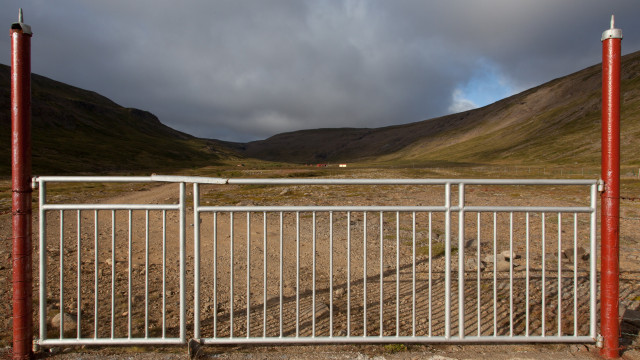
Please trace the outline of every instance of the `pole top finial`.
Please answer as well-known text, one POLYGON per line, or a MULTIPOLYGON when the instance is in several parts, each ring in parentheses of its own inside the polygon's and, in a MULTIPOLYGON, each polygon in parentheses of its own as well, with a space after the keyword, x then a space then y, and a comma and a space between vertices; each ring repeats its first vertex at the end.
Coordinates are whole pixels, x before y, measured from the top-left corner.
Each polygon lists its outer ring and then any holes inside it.
POLYGON ((24 23, 23 22, 23 9, 19 7, 18 16, 18 22, 11 25, 11 29, 14 30, 22 30, 23 34, 30 35, 32 35, 31 26, 24 23))
POLYGON ((615 17, 613 13, 611 16, 610 25, 610 29, 614 29, 615 27, 615 17))
POLYGON ((613 14, 611 16, 610 24, 610 28, 604 31, 602 35, 601 40, 602 41, 609 39, 622 39, 622 30, 620 29, 616 29, 615 26, 615 18, 613 14))

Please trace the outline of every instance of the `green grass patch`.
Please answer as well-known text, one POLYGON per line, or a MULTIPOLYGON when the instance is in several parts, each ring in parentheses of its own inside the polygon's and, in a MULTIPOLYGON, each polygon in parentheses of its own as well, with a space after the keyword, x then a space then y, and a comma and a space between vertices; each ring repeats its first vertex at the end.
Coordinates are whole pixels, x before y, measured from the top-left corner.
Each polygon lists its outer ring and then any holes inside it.
MULTIPOLYGON (((445 244, 440 242, 433 242, 431 245, 431 255, 434 259, 445 255, 445 244)), ((429 256, 429 245, 420 243, 416 247, 416 255, 423 256, 429 256)), ((451 255, 455 254, 459 249, 455 246, 451 246, 451 255)), ((403 243, 407 246, 412 247, 414 242, 410 241, 407 241, 403 243)))
POLYGON ((318 170, 316 171, 304 171, 288 173, 285 177, 292 178, 302 178, 321 177, 327 176, 330 174, 326 171, 322 170, 318 170))
POLYGON ((388 344, 383 346, 386 352, 390 353, 394 353, 405 352, 409 350, 407 346, 404 344, 388 344))

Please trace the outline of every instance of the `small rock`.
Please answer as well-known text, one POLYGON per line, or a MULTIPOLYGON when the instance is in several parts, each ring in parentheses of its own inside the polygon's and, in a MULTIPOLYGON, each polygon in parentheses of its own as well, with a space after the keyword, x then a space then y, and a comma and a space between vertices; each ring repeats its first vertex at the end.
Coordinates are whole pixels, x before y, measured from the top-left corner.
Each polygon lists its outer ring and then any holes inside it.
MULTIPOLYGON (((465 261, 465 270, 470 271, 476 271, 477 269, 477 258, 467 258, 465 261)), ((480 270, 484 270, 485 268, 485 262, 481 261, 480 264, 480 270)))
POLYGON ((64 333, 70 332, 76 329, 77 325, 76 318, 70 314, 66 313, 67 312, 63 312, 57 314, 53 316, 50 322, 51 326, 56 329, 60 329, 60 319, 62 315, 64 323, 64 333))
MULTIPOLYGON (((484 259, 484 262, 488 264, 493 264, 494 260, 494 256, 491 254, 487 255, 486 255, 484 259)), ((506 257, 501 253, 500 253, 496 255, 496 258, 497 262, 506 261, 508 262, 509 261, 507 257, 506 257)))
MULTIPOLYGON (((512 253, 508 250, 504 250, 498 255, 502 255, 503 258, 510 261, 512 253)), ((513 253, 513 259, 519 259, 520 257, 514 250, 513 253)))
POLYGON ((496 284, 496 288, 499 290, 504 290, 509 289, 510 285, 510 283, 506 281, 500 281, 496 284))
POLYGON ((510 269, 510 265, 511 263, 507 260, 499 260, 497 263, 497 271, 502 272, 511 270, 510 269))
POLYGON ((574 252, 577 252, 578 259, 581 260, 589 260, 590 255, 589 254, 583 247, 580 247, 574 248, 573 247, 562 251, 562 257, 569 260, 570 262, 574 262, 574 252))
POLYGON ((339 289, 335 289, 334 293, 335 297, 342 297, 345 293, 345 289, 343 288, 337 288, 339 289))

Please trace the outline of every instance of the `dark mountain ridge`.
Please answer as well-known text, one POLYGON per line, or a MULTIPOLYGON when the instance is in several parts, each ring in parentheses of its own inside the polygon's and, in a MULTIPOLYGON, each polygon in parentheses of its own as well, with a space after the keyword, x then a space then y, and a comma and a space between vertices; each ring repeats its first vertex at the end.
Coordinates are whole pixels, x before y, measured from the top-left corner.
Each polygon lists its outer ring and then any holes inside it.
MULTIPOLYGON (((124 108, 102 95, 65 84, 36 74, 32 74, 32 134, 33 174, 52 174, 86 172, 91 173, 102 172, 153 170, 172 169, 213 164, 220 158, 219 146, 213 141, 199 139, 171 128, 161 123, 157 117, 149 112, 132 108, 124 108)), ((0 66, 0 97, 0 157, 0 170, 7 174, 10 167, 10 68, 4 65, 0 66)))

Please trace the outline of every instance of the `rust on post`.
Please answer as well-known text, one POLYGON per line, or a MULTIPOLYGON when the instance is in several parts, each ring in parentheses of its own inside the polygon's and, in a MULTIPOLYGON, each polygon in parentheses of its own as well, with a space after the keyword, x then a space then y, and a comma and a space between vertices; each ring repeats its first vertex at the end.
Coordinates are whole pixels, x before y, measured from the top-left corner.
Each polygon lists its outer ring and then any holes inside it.
POLYGON ((11 25, 10 35, 11 39, 11 95, 12 151, 12 234, 13 312, 13 359, 28 359, 32 357, 33 320, 32 297, 32 250, 31 205, 32 192, 31 181, 31 88, 30 84, 31 70, 30 62, 31 28, 27 25, 22 23, 22 9, 20 9, 18 22, 11 25))
POLYGON ((620 74, 622 30, 614 28, 614 18, 612 15, 610 28, 602 34, 602 162, 602 177, 606 185, 601 195, 601 331, 603 338, 603 347, 600 354, 606 358, 617 358, 619 354, 619 338, 620 334, 619 313, 619 230, 620 186, 620 74))

